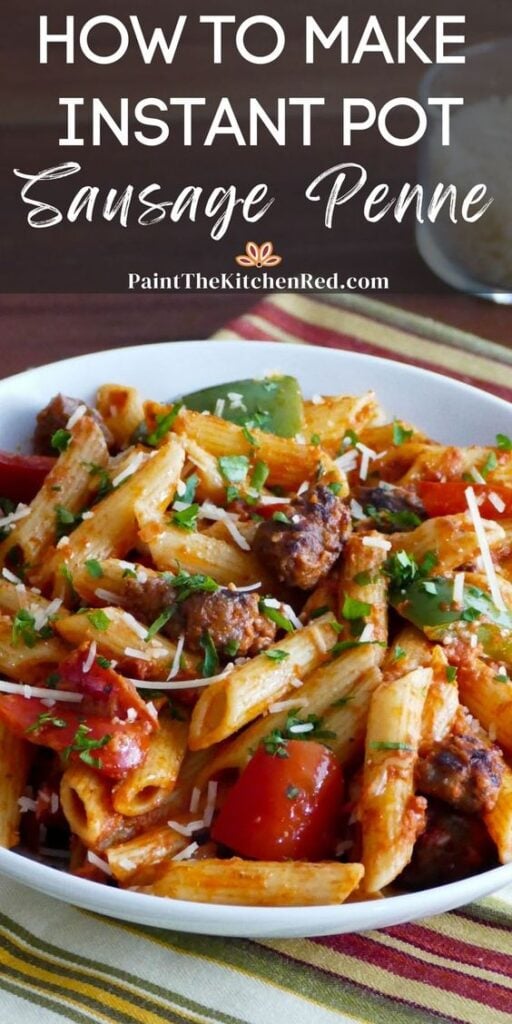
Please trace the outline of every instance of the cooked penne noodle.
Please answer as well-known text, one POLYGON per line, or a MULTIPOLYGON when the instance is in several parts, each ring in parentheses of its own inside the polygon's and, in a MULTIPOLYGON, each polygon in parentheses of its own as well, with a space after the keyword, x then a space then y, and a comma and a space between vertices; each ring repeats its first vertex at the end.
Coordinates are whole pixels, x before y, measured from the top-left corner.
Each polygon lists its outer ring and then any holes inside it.
POLYGON ((84 415, 71 430, 71 440, 67 448, 60 456, 31 504, 29 515, 19 521, 0 547, 0 562, 12 548, 19 548, 22 554, 22 561, 28 564, 28 578, 38 580, 41 560, 56 541, 59 510, 63 509, 71 518, 85 507, 96 488, 95 477, 91 473, 91 465, 105 466, 108 459, 107 447, 101 430, 92 417, 84 415))
POLYGON ((339 586, 338 573, 333 571, 318 584, 308 597, 303 607, 301 614, 301 620, 307 622, 312 618, 316 617, 329 611, 336 615, 338 610, 338 590, 339 586))
POLYGON ((189 438, 182 436, 187 459, 198 478, 197 495, 198 500, 203 501, 208 500, 216 504, 224 504, 226 496, 226 482, 221 475, 216 457, 189 438))
POLYGON ((473 469, 485 466, 490 456, 494 455, 494 449, 476 446, 470 447, 436 446, 436 447, 428 446, 415 460, 413 464, 400 482, 407 485, 421 479, 444 480, 461 479, 473 469))
POLYGON ((146 759, 142 765, 130 771, 124 779, 117 783, 112 792, 112 801, 115 810, 124 816, 129 817, 145 814, 161 804, 175 786, 187 746, 188 722, 171 717, 171 712, 164 710, 159 717, 159 728, 150 738, 146 759))
MULTIPOLYGON (((148 830, 128 841, 110 847, 106 852, 106 856, 114 877, 122 884, 127 884, 143 869, 154 866, 174 856, 190 844, 192 839, 174 830, 171 826, 165 824, 148 830)), ((185 824, 188 816, 182 815, 178 820, 185 824)))
POLYGON ((272 662, 265 652, 233 670, 223 679, 210 685, 201 695, 193 710, 190 729, 189 745, 192 750, 204 749, 224 739, 267 710, 270 704, 292 689, 294 682, 302 679, 321 663, 327 660, 329 650, 337 639, 331 625, 332 616, 324 616, 280 642, 278 647, 288 655, 283 661, 272 662))
MULTIPOLYGON (((74 646, 79 647, 85 642, 96 642, 99 654, 109 659, 115 659, 128 674, 132 673, 157 680, 166 680, 176 652, 176 645, 159 635, 146 641, 147 629, 125 610, 114 606, 104 606, 101 620, 93 612, 79 613, 61 618, 55 623, 55 628, 61 637, 74 646)), ((187 662, 192 667, 193 661, 187 662)))
POLYGON ((385 681, 389 681, 399 678, 417 668, 431 666, 433 646, 419 630, 412 626, 406 626, 397 635, 387 651, 382 665, 382 669, 385 681))
POLYGON ((176 494, 176 489, 185 461, 184 446, 172 437, 144 467, 144 479, 139 478, 139 488, 134 497, 133 506, 138 527, 142 529, 149 524, 160 521, 163 513, 176 494))
POLYGON ((416 837, 423 828, 426 801, 414 795, 414 771, 421 735, 423 708, 432 677, 432 670, 419 668, 392 682, 381 684, 375 691, 371 700, 368 721, 362 794, 359 812, 362 827, 363 861, 365 868, 365 890, 370 893, 378 892, 391 883, 410 861, 416 837))
POLYGON ((352 629, 355 623, 365 627, 371 641, 384 645, 380 649, 382 661, 388 637, 387 578, 381 571, 388 554, 382 547, 376 547, 371 545, 381 537, 375 530, 365 534, 353 534, 345 546, 343 561, 339 579, 339 592, 338 603, 340 620, 344 627, 340 639, 348 640, 354 636, 352 629), (350 612, 350 617, 343 612, 345 602, 366 605, 369 609, 360 615, 350 612))
POLYGON ((465 661, 460 665, 457 675, 461 701, 478 720, 483 728, 494 737, 508 755, 512 755, 512 683, 507 676, 497 676, 496 667, 476 657, 469 662, 465 661))
POLYGON ((496 804, 492 810, 484 815, 484 820, 490 835, 496 845, 500 862, 504 864, 512 863, 512 769, 506 765, 505 771, 496 804))
POLYGON ((67 656, 69 649, 56 636, 48 639, 36 639, 29 647, 22 638, 13 642, 13 620, 6 616, 0 616, 0 674, 21 682, 35 683, 44 679, 51 669, 67 656))
POLYGON ((201 533, 190 533, 177 527, 170 526, 165 529, 143 532, 141 537, 148 542, 153 560, 158 569, 176 572, 178 565, 191 573, 203 573, 214 577, 219 584, 226 585, 232 583, 241 586, 265 580, 267 575, 255 555, 249 551, 245 551, 224 540, 201 533))
POLYGON ((144 406, 140 395, 136 388, 112 384, 107 384, 100 387, 97 394, 97 407, 116 443, 119 448, 124 448, 131 444, 137 429, 144 420, 144 406))
POLYGON ((341 445, 344 436, 349 429, 357 434, 382 420, 382 411, 378 403, 374 392, 370 391, 361 396, 318 396, 322 401, 304 401, 305 433, 306 439, 316 435, 320 437, 322 446, 333 458, 342 454, 341 445))
POLYGON ((327 746, 335 753, 342 765, 353 764, 363 752, 370 703, 372 695, 382 679, 380 669, 376 666, 364 672, 350 691, 344 696, 332 701, 330 707, 325 709, 322 722, 322 729, 329 733, 334 733, 333 737, 325 740, 327 746))
POLYGON ((79 837, 88 848, 100 851, 115 842, 116 835, 122 832, 123 817, 115 811, 112 803, 111 783, 85 764, 71 764, 63 773, 60 790, 60 798, 62 809, 73 833, 79 837))
POLYGON ((12 848, 17 845, 19 838, 19 828, 21 812, 20 801, 24 793, 27 784, 29 768, 32 760, 32 754, 29 743, 13 735, 4 724, 0 722, 0 847, 12 848))
POLYGON ((250 906, 304 906, 340 904, 357 888, 365 872, 361 864, 282 862, 251 862, 238 859, 223 860, 211 859, 198 861, 173 861, 156 868, 154 881, 148 886, 136 887, 137 891, 183 900, 197 900, 199 893, 203 902, 250 906))
MULTIPOLYGON (((438 560, 432 573, 437 574, 462 566, 474 560, 480 553, 472 519, 468 513, 453 515, 427 520, 415 529, 407 533, 396 533, 390 537, 394 551, 404 550, 419 562, 430 552, 435 551, 438 560)), ((491 548, 497 546, 503 538, 504 532, 499 523, 487 519, 486 524, 487 539, 491 548)))
MULTIPOLYGON (((341 655, 335 660, 322 666, 308 676, 296 695, 297 710, 306 715, 311 713, 322 718, 328 713, 337 718, 337 701, 344 710, 350 706, 349 696, 362 685, 364 694, 357 703, 358 708, 366 699, 367 693, 379 678, 372 673, 378 659, 373 645, 361 645, 341 655)), ((284 730, 290 709, 281 711, 276 711, 253 723, 232 739, 224 743, 216 750, 212 751, 212 756, 198 772, 198 787, 203 788, 209 780, 230 769, 242 770, 265 737, 273 730, 284 730)), ((348 739, 342 730, 340 735, 329 739, 330 749, 344 749, 348 739)), ((335 728, 331 723, 328 727, 324 720, 323 725, 331 731, 335 728)), ((289 700, 296 699, 294 693, 289 700)))

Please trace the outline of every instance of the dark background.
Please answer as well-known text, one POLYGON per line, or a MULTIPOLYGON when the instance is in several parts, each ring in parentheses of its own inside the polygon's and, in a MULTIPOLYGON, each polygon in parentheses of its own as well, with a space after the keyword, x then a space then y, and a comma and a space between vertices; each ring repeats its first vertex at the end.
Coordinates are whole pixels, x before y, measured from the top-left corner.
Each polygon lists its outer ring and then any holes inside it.
MULTIPOLYGON (((220 4, 215 0, 189 0, 181 5, 166 0, 87 2, 68 4, 60 1, 8 0, 2 6, 0 56, 8 89, 3 109, 3 139, 0 190, 4 225, 1 236, 2 292, 125 292, 129 271, 166 274, 194 270, 209 274, 235 270, 234 258, 249 238, 272 239, 284 259, 279 272, 290 274, 300 272, 389 275, 393 293, 442 294, 443 288, 417 255, 411 214, 401 226, 391 216, 374 226, 364 222, 359 197, 341 209, 331 232, 323 226, 323 208, 304 199, 305 186, 321 171, 350 158, 366 166, 371 185, 384 181, 397 191, 405 181, 418 181, 416 149, 392 147, 381 141, 376 130, 363 134, 348 152, 341 147, 340 97, 361 95, 379 104, 396 95, 415 96, 426 67, 412 57, 405 66, 386 64, 381 56, 367 56, 359 66, 340 66, 338 48, 320 52, 315 66, 304 65, 304 29, 306 13, 313 13, 324 28, 332 28, 342 13, 350 15, 354 37, 373 12, 390 32, 397 13, 406 13, 412 24, 423 13, 465 14, 467 44, 502 36, 512 31, 511 0, 490 0, 484 5, 457 0, 431 2, 426 10, 422 0, 379 0, 378 4, 331 0, 281 0, 220 4), (184 184, 199 184, 208 191, 216 185, 236 184, 241 193, 258 181, 268 182, 277 202, 259 225, 250 226, 237 216, 224 242, 211 241, 207 220, 124 228, 95 219, 38 231, 28 226, 13 167, 34 171, 69 160, 77 160, 83 167, 82 174, 40 189, 49 202, 52 188, 59 208, 84 183, 123 188, 128 183, 162 182, 164 197, 172 199, 184 184), (177 139, 154 149, 134 144, 125 149, 114 141, 99 148, 59 148, 58 139, 64 129, 64 110, 57 105, 59 95, 99 96, 114 109, 119 97, 207 96, 209 101, 196 123, 198 144, 187 150, 177 139), (146 28, 173 26, 178 13, 186 13, 190 18, 177 59, 171 67, 157 60, 147 67, 134 46, 119 63, 103 67, 86 61, 78 52, 75 65, 65 65, 64 46, 50 46, 50 63, 38 65, 39 17, 48 13, 51 31, 62 31, 65 13, 75 13, 77 28, 98 12, 126 18, 137 13, 146 28), (230 138, 219 140, 207 150, 200 143, 220 96, 228 95, 242 118, 248 96, 257 96, 270 112, 277 96, 325 96, 328 104, 315 113, 314 146, 305 149, 298 141, 298 124, 289 119, 289 141, 285 150, 264 134, 260 147, 240 149, 230 138), (240 20, 255 13, 270 14, 282 22, 287 34, 287 49, 277 62, 262 67, 245 63, 232 45, 225 46, 226 60, 220 67, 211 63, 211 28, 193 24, 199 13, 234 13, 240 20)), ((111 50, 113 37, 106 32, 104 43, 111 50)), ((90 40, 100 49, 100 30, 90 40)), ((258 49, 257 32, 247 38, 258 49)), ((419 39, 427 49, 428 33, 419 39)))

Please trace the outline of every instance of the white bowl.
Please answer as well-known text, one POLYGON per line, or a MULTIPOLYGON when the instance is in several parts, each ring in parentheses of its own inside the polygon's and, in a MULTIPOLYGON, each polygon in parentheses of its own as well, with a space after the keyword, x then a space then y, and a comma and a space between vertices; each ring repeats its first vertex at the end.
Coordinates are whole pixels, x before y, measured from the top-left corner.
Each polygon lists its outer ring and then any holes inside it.
MULTIPOLYGON (((164 400, 203 386, 280 369, 298 376, 306 396, 316 393, 358 393, 374 388, 389 414, 412 420, 437 439, 453 444, 492 443, 497 432, 510 433, 510 406, 504 401, 451 379, 398 363, 354 353, 270 343, 208 342, 188 342, 142 346, 93 354, 49 365, 0 381, 0 448, 28 447, 35 414, 58 390, 91 401, 97 386, 105 381, 136 385, 146 396, 164 400)), ((93 911, 137 923, 213 935, 252 937, 312 936, 365 930, 392 925, 452 909, 484 896, 512 882, 512 864, 430 890, 367 902, 308 908, 249 908, 183 902, 120 890, 69 875, 2 848, 0 852, 0 872, 35 889, 93 911)))

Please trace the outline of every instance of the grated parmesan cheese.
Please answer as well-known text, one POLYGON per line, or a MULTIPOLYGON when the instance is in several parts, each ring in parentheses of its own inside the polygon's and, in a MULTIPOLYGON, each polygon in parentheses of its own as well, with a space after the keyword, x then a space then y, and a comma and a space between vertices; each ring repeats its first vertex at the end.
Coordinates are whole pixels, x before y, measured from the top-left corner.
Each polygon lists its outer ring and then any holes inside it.
POLYGON ((501 610, 506 610, 506 606, 503 600, 490 550, 488 540, 486 535, 484 522, 481 517, 479 509, 476 500, 474 489, 469 486, 465 491, 465 495, 469 511, 473 524, 483 563, 484 571, 486 575, 493 600, 496 606, 501 610))
POLYGON ((24 518, 30 514, 31 510, 29 506, 19 503, 15 511, 1 518, 0 519, 0 528, 9 527, 14 523, 24 518))
POLYGON ((383 538, 379 537, 367 536, 362 537, 362 545, 368 547, 372 548, 381 549, 387 551, 391 550, 392 546, 391 542, 383 538))
POLYGON ((24 588, 24 585, 18 576, 17 576, 8 569, 4 567, 2 570, 2 575, 7 581, 17 585, 21 584, 24 588))
POLYGON ((371 623, 367 623, 364 627, 359 637, 359 643, 366 643, 374 641, 374 627, 371 623))
POLYGON ((177 642, 176 649, 170 671, 167 677, 167 680, 172 680, 179 673, 181 657, 185 642, 185 635, 183 632, 179 637, 177 642))
POLYGON ((288 732, 296 734, 301 734, 313 731, 315 727, 313 723, 303 723, 290 726, 288 732))
POLYGON ((192 791, 189 807, 189 813, 194 814, 198 811, 201 794, 201 789, 198 787, 194 787, 192 791))
POLYGON ((126 623, 140 638, 145 640, 147 635, 147 630, 131 613, 123 611, 122 613, 122 617, 126 623))
POLYGON ((92 851, 88 849, 87 856, 87 860, 101 871, 110 876, 112 875, 112 871, 108 862, 99 857, 92 851))
POLYGON ((205 809, 203 817, 205 827, 209 828, 211 825, 215 811, 218 789, 218 781, 208 781, 207 796, 205 809))
POLYGON ((225 399, 219 398, 216 402, 214 411, 214 415, 219 418, 222 418, 225 406, 225 399))
POLYGON ((89 520, 93 518, 94 518, 94 513, 91 509, 82 513, 82 520, 85 521, 89 520))
POLYGON ((485 479, 476 467, 471 467, 470 471, 470 475, 477 484, 485 484, 485 479))
POLYGON ((455 605, 462 606, 463 602, 463 597, 465 577, 465 572, 460 572, 454 575, 454 579, 452 599, 455 605))
POLYGON ((72 414, 69 418, 66 425, 66 430, 71 430, 83 417, 87 412, 87 408, 84 404, 80 404, 77 408, 72 414))
POLYGON ((145 651, 141 651, 137 649, 128 646, 124 648, 124 655, 129 658, 150 662, 153 656, 145 651))
POLYGON ((500 496, 493 491, 489 493, 488 498, 490 502, 498 512, 498 513, 502 513, 506 508, 506 504, 500 496))
POLYGON ((103 601, 109 604, 117 605, 119 598, 119 596, 113 592, 107 590, 105 589, 99 588, 94 591, 95 595, 98 600, 103 601))
POLYGON ((318 406, 324 404, 324 398, 319 394, 314 394, 311 399, 312 403, 313 404, 318 406))
POLYGON ((83 673, 86 674, 90 671, 95 660, 97 652, 97 644, 95 640, 90 644, 87 656, 84 662, 82 668, 83 673))
POLYGON ((270 705, 268 709, 271 714, 278 713, 289 710, 293 708, 302 708, 306 707, 308 702, 305 700, 292 700, 280 701, 270 705))
POLYGON ((27 699, 34 698, 48 698, 56 701, 58 700, 65 701, 69 703, 78 703, 82 701, 84 695, 69 691, 65 691, 53 690, 49 688, 34 686, 22 683, 20 684, 4 680, 0 680, 0 692, 21 695, 27 699))
POLYGON ((128 463, 123 470, 112 479, 112 485, 114 488, 118 486, 126 479, 133 475, 138 470, 145 459, 145 456, 143 452, 137 452, 128 463))
POLYGON ((173 861, 179 861, 189 859, 194 855, 199 848, 198 842, 193 842, 186 847, 172 858, 173 861))

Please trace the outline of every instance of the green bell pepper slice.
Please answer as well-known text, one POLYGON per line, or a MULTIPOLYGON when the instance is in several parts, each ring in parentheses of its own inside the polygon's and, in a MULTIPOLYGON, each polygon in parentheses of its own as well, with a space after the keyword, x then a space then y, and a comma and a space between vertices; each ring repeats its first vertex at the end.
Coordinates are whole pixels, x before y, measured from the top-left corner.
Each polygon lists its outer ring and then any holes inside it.
POLYGON ((214 414, 219 400, 224 400, 222 418, 248 429, 258 429, 284 437, 293 437, 303 429, 303 412, 301 391, 297 380, 290 376, 273 376, 258 380, 252 379, 233 381, 194 392, 181 398, 187 409, 201 412, 206 411, 214 414), (228 395, 237 395, 236 399, 230 399, 228 395))
POLYGON ((420 629, 428 629, 431 637, 431 630, 436 630, 436 636, 442 635, 442 630, 438 631, 438 627, 446 627, 459 621, 474 621, 483 618, 488 622, 503 629, 512 629, 512 612, 499 610, 487 593, 473 586, 463 587, 462 607, 453 608, 453 579, 442 577, 426 579, 416 579, 405 588, 392 590, 390 596, 391 603, 401 615, 420 629))

